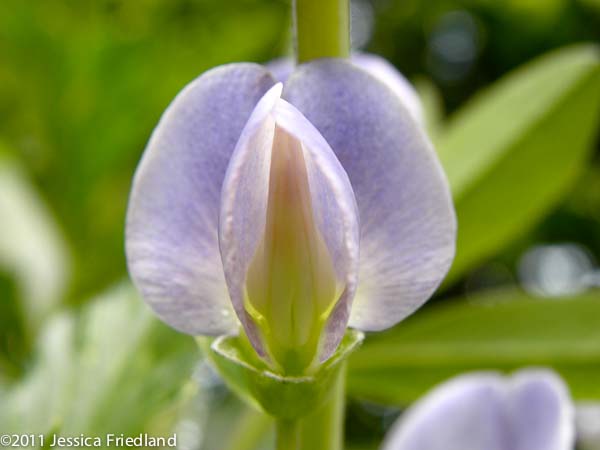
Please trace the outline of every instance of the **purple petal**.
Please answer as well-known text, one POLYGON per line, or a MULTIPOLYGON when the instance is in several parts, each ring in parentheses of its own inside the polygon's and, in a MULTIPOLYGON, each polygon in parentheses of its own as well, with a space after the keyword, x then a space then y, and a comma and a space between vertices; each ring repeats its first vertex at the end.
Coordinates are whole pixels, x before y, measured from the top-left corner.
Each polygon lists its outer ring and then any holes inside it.
POLYGON ((505 444, 510 438, 506 429, 503 405, 503 381, 500 376, 492 374, 479 374, 459 377, 436 388, 403 415, 390 430, 381 450, 509 450, 505 444))
POLYGON ((516 439, 514 450, 572 450, 574 446, 574 410, 569 398, 568 390, 562 381, 551 372, 542 370, 518 372, 511 380, 510 393, 510 408, 511 428, 516 439))
MULTIPOLYGON (((410 82, 390 63, 385 59, 374 54, 364 53, 354 53, 351 57, 351 62, 356 66, 367 71, 376 78, 386 84, 398 96, 417 122, 422 125, 424 124, 424 114, 422 105, 417 92, 410 82)), ((267 63, 266 66, 277 80, 284 82, 287 80, 294 70, 295 66, 292 58, 278 58, 267 63)))
POLYGON ((290 57, 280 57, 267 62, 265 66, 271 73, 273 77, 277 80, 281 82, 285 82, 294 71, 295 67, 294 59, 290 57))
POLYGON ((365 330, 380 330, 392 326, 413 312, 428 299, 444 277, 453 259, 455 248, 456 219, 447 182, 437 157, 424 133, 390 89, 363 71, 342 60, 319 60, 299 67, 285 85, 284 96, 305 115, 329 143, 349 176, 357 200, 361 222, 359 284, 350 319, 350 326, 365 330))
POLYGON ((421 102, 417 92, 410 82, 389 62, 385 59, 377 55, 366 53, 355 53, 352 57, 352 62, 357 66, 365 70, 378 79, 386 84, 403 102, 409 111, 419 124, 424 125, 424 114, 421 102))
POLYGON ((498 374, 484 373, 461 376, 441 385, 410 409, 405 414, 391 429, 381 450, 572 450, 574 443, 574 423, 572 406, 565 387, 561 380, 551 372, 540 370, 526 370, 518 373, 511 378, 505 378, 498 374))
POLYGON ((231 307, 227 292, 218 245, 218 225, 221 188, 227 166, 241 132, 257 102, 275 82, 262 66, 251 64, 232 64, 210 70, 188 85, 176 98, 163 115, 149 142, 134 179, 127 216, 126 247, 129 270, 136 285, 143 297, 162 320, 185 333, 214 335, 237 331, 237 321, 231 307))
POLYGON ((248 270, 255 257, 260 242, 265 238, 269 192, 269 179, 276 128, 300 142, 308 181, 312 218, 326 246, 337 277, 343 288, 333 313, 327 323, 327 332, 319 354, 322 359, 329 357, 343 336, 347 323, 351 300, 355 292, 358 255, 358 223, 356 206, 351 186, 347 176, 328 144, 313 126, 291 105, 280 98, 281 88, 276 86, 264 96, 257 106, 242 134, 230 164, 223 187, 220 229, 220 247, 228 285, 234 307, 248 334, 252 343, 259 353, 265 355, 265 349, 255 320, 247 313, 244 302, 248 270))

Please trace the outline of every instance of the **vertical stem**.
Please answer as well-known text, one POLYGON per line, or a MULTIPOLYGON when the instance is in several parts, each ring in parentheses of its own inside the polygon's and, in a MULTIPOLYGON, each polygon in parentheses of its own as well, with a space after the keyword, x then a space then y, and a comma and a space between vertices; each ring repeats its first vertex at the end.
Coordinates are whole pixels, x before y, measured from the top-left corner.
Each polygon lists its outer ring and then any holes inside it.
POLYGON ((281 420, 277 421, 277 450, 343 450, 343 432, 345 405, 345 394, 346 362, 340 365, 332 390, 326 402, 311 414, 295 422, 281 420))
POLYGON ((350 51, 349 0, 294 0, 294 19, 296 46, 297 62, 302 63, 313 59, 325 57, 348 57, 350 51))
POLYGON ((346 361, 339 368, 333 388, 327 401, 323 406, 301 421, 301 445, 300 450, 343 450, 343 445, 345 406, 345 391, 346 369, 346 361))
POLYGON ((229 432, 229 436, 224 445, 224 450, 252 450, 257 448, 259 443, 264 440, 266 435, 271 431, 271 427, 273 423, 271 418, 265 414, 257 411, 253 408, 247 407, 238 420, 233 423, 229 432))
POLYGON ((276 450, 300 450, 299 428, 299 421, 280 419, 276 421, 276 450))

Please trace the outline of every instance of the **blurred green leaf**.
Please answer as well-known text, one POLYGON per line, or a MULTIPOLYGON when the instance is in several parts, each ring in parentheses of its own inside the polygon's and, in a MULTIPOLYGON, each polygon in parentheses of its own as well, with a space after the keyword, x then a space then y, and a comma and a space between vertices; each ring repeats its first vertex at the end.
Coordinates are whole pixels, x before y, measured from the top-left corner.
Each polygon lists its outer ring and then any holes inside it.
POLYGON ((194 365, 198 358, 197 349, 192 339, 177 333, 158 322, 139 299, 130 285, 124 284, 93 300, 80 314, 64 313, 56 316, 48 322, 38 341, 37 356, 28 375, 21 381, 0 392, 0 428, 3 432, 44 434, 59 433, 65 436, 102 436, 108 433, 132 435, 143 432, 161 436, 171 432, 179 410, 194 389, 188 382, 194 365))
POLYGON ((17 163, 5 154, 0 147, 0 210, 2 218, 0 222, 0 270, 14 276, 18 291, 18 296, 22 301, 23 314, 27 320, 26 325, 33 328, 57 303, 64 295, 70 272, 70 259, 65 241, 50 212, 17 163))
POLYGON ((502 6, 509 7, 512 13, 525 15, 525 16, 533 19, 537 18, 546 19, 548 20, 557 15, 562 11, 567 0, 509 0, 502 6))
POLYGON ((206 70, 216 65, 238 61, 261 61, 277 54, 282 32, 288 28, 286 4, 261 0, 240 0, 224 2, 220 0, 189 1, 185 0, 101 0, 90 2, 1 0, 0 8, 0 132, 13 146, 20 159, 26 163, 33 178, 44 190, 51 205, 57 213, 72 245, 75 259, 73 297, 79 299, 122 277, 126 270, 122 247, 124 215, 133 172, 152 130, 166 106, 185 85, 206 70))
POLYGON ((413 81, 422 104, 427 132, 434 142, 442 132, 444 125, 444 108, 443 99, 440 90, 431 79, 423 77, 419 77, 413 81))
POLYGON ((578 45, 553 52, 518 70, 480 94, 454 116, 443 135, 437 140, 440 157, 448 175, 453 193, 459 222, 457 255, 448 280, 453 280, 482 260, 492 255, 542 217, 564 194, 576 177, 590 153, 597 128, 600 102, 600 53, 595 45, 578 45))
POLYGON ((31 348, 30 334, 25 327, 25 321, 13 277, 0 271, 0 384, 5 383, 11 378, 17 377, 23 370, 23 365, 24 355, 28 354, 31 348))
POLYGON ((600 14, 600 0, 579 0, 581 3, 593 10, 594 13, 599 14, 600 14))
POLYGON ((25 322, 26 322, 13 276, 0 272, 0 384, 8 381, 9 379, 17 377, 23 372, 25 356, 31 351, 31 333, 26 328, 25 322))
POLYGON ((0 226, 0 368, 7 377, 14 377, 23 371, 26 357, 30 351, 38 329, 43 321, 64 297, 71 276, 71 260, 64 237, 55 222, 55 218, 16 160, 8 155, 6 149, 0 144, 0 226))
POLYGON ((472 298, 452 300, 429 307, 389 331, 368 337, 365 343, 350 359, 348 386, 350 395, 387 404, 408 404, 442 381, 461 372, 476 370, 510 370, 525 366, 550 366, 560 372, 570 386, 576 399, 600 399, 600 308, 600 292, 594 292, 574 298, 554 299, 534 299, 517 290, 483 294, 472 298))

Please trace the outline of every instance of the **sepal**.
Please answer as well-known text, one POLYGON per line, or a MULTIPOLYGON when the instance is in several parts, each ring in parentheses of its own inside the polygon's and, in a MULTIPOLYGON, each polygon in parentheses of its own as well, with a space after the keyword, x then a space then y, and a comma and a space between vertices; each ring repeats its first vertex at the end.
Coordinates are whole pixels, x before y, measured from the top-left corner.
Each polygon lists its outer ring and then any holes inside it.
POLYGON ((205 338, 199 339, 199 343, 206 351, 206 355, 231 389, 250 404, 279 419, 298 419, 308 414, 325 403, 347 358, 363 342, 364 334, 358 330, 348 329, 335 353, 312 374, 304 376, 283 376, 272 371, 254 352, 247 342, 240 336, 222 336, 210 341, 205 338))

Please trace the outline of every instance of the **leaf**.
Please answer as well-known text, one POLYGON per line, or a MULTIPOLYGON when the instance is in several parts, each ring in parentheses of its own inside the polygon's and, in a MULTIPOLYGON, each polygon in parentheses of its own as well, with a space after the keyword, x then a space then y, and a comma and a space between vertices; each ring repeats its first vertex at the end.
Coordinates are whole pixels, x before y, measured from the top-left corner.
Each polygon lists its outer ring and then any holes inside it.
POLYGON ((23 369, 23 362, 24 356, 30 351, 31 345, 28 330, 25 329, 25 321, 13 277, 0 271, 0 384, 8 382, 8 379, 18 376, 23 369))
POLYGON ((107 433, 134 435, 144 432, 154 435, 163 435, 170 432, 184 399, 189 397, 191 387, 187 383, 199 354, 192 339, 176 333, 157 321, 138 298, 130 284, 123 284, 96 299, 78 315, 68 312, 54 316, 42 332, 38 343, 37 356, 30 373, 21 382, 10 385, 0 392, 0 428, 3 432, 37 434, 57 433, 66 436, 103 436, 107 433))
POLYGON ((448 278, 451 282, 479 262, 495 253, 542 217, 565 193, 578 174, 590 154, 597 127, 600 101, 600 60, 598 47, 591 45, 578 45, 552 52, 516 71, 483 92, 456 114, 437 141, 440 158, 448 176, 455 201, 459 226, 456 258, 448 278))
POLYGON ((415 80, 414 85, 418 93, 423 109, 427 133, 433 141, 441 134, 444 126, 444 105, 442 96, 440 90, 430 78, 420 77, 415 80))
POLYGON ((185 0, 95 1, 90 3, 59 0, 53 3, 1 0, 0 8, 0 133, 10 142, 44 191, 49 203, 58 215, 71 243, 75 260, 72 293, 75 297, 92 292, 122 277, 125 270, 125 260, 122 249, 124 216, 132 175, 144 147, 162 112, 173 98, 186 84, 211 67, 230 62, 261 60, 276 52, 282 35, 287 29, 287 4, 278 2, 253 1, 233 2, 217 0, 189 1, 185 0))
POLYGON ((600 399, 600 301, 600 292, 592 292, 575 298, 553 299, 534 299, 519 291, 501 291, 464 299, 449 300, 428 308, 387 332, 369 336, 363 346, 350 358, 348 386, 350 395, 381 403, 404 405, 418 398, 435 385, 459 373, 476 370, 512 370, 525 366, 551 366, 564 377, 576 399, 600 399))
POLYGON ((0 212, 2 219, 0 223, 0 271, 14 277, 17 291, 17 296, 22 302, 22 315, 28 321, 24 325, 30 329, 37 327, 43 317, 49 313, 63 297, 70 276, 70 260, 66 243, 50 212, 17 163, 4 154, 0 146, 0 212))

